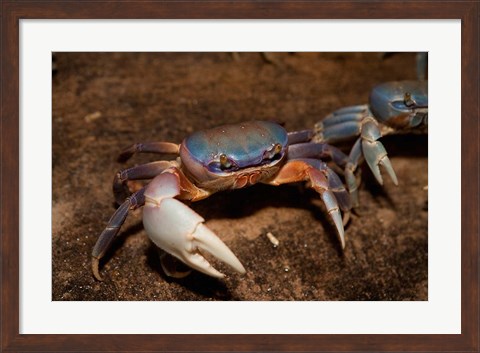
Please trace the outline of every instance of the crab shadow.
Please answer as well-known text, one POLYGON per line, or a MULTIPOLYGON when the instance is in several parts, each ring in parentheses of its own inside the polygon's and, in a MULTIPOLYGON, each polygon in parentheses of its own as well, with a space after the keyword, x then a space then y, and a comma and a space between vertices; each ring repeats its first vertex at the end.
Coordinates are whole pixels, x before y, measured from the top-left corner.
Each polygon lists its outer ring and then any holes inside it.
POLYGON ((406 135, 392 135, 386 136, 381 139, 382 143, 384 144, 389 156, 398 156, 412 158, 428 158, 428 135, 424 134, 408 134, 406 135))
MULTIPOLYGON (((175 278, 169 276, 163 271, 158 249, 152 242, 147 251, 147 265, 154 271, 158 273, 162 280, 168 283, 174 282, 181 286, 186 290, 204 298, 213 298, 217 300, 240 300, 234 297, 224 281, 206 275, 197 271, 193 270, 183 278, 175 278)), ((182 272, 188 272, 190 269, 185 265, 174 259, 172 255, 165 254, 176 262, 178 266, 177 268, 182 272)))

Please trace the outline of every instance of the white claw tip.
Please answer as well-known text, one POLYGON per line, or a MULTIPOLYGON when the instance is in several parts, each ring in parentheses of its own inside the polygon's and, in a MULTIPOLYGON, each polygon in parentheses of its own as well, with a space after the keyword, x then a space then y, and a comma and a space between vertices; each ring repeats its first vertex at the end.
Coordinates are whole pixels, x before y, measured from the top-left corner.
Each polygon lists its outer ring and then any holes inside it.
POLYGON ((239 268, 235 269, 237 273, 242 274, 240 275, 244 275, 246 272, 246 271, 242 264, 240 264, 241 266, 241 268, 239 268))
POLYGON ((343 221, 339 211, 337 210, 333 212, 332 211, 331 215, 336 227, 339 239, 341 243, 342 249, 346 248, 345 247, 345 239, 344 232, 343 221))
POLYGON ((396 176, 395 172, 388 157, 385 155, 383 159, 380 162, 381 166, 382 164, 383 166, 390 177, 394 185, 398 186, 398 180, 396 176))
POLYGON ((385 184, 383 182, 383 178, 382 178, 380 170, 377 165, 377 168, 376 166, 375 170, 372 170, 375 177, 379 184, 381 185, 385 184))
POLYGON ((205 250, 215 257, 219 260, 225 263, 238 273, 243 274, 246 272, 244 267, 238 259, 233 253, 211 230, 207 228, 204 224, 200 223, 196 229, 193 235, 196 244, 200 249, 205 250))

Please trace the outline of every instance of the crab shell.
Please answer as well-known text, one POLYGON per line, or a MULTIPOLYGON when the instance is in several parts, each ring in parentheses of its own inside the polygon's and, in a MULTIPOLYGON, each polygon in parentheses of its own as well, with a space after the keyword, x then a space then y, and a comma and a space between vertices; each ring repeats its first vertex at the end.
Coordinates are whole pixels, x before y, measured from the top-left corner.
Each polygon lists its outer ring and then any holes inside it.
POLYGON ((388 82, 375 86, 371 92, 369 99, 370 109, 377 120, 391 126, 401 129, 417 129, 417 133, 420 128, 426 129, 427 125, 428 93, 428 85, 427 81, 399 81, 397 82, 388 82))
POLYGON ((212 129, 196 132, 184 139, 180 147, 180 156, 183 171, 201 188, 219 190, 240 188, 257 183, 270 177, 276 173, 284 162, 288 145, 288 135, 285 129, 277 123, 266 121, 253 121, 245 123, 225 125, 212 129), (227 163, 222 166, 221 159, 222 154, 227 158, 227 163))

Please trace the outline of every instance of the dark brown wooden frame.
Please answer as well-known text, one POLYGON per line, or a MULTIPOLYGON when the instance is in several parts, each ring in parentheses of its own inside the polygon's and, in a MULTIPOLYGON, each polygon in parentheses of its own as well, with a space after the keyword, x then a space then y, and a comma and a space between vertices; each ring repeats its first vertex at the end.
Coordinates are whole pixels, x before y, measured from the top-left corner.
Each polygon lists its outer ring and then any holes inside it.
POLYGON ((131 1, 116 2, 112 1, 15 1, 3 0, 2 4, 1 45, 1 253, 2 294, 1 299, 1 351, 200 351, 466 351, 479 351, 478 271, 479 159, 479 1, 433 1, 340 1, 336 2, 294 1, 240 1, 234 2, 212 1, 206 2, 184 1, 179 2, 131 1), (19 176, 19 19, 107 19, 151 19, 155 18, 186 19, 243 19, 247 18, 266 19, 462 19, 462 40, 462 122, 462 169, 461 173, 462 207, 461 225, 462 229, 461 322, 462 334, 456 335, 210 335, 19 335, 19 176))

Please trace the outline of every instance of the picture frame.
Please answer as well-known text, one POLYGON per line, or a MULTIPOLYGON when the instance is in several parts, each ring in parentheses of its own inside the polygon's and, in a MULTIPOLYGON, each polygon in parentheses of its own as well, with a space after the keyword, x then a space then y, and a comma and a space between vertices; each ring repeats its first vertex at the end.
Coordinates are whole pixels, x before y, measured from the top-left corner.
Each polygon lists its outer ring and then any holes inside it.
POLYGON ((475 2, 444 2, 440 3, 418 2, 270 2, 241 1, 236 3, 216 2, 88 2, 21 2, 5 1, 2 5, 2 98, 1 153, 2 285, 2 350, 9 351, 234 351, 397 351, 478 351, 478 157, 479 153, 478 136, 479 87, 478 72, 479 49, 478 44, 479 4, 475 2), (91 18, 114 19, 162 18, 167 19, 244 19, 375 19, 462 19, 462 224, 462 333, 458 335, 373 335, 198 335, 65 335, 19 334, 19 211, 21 207, 19 193, 19 19, 86 19, 91 18))

